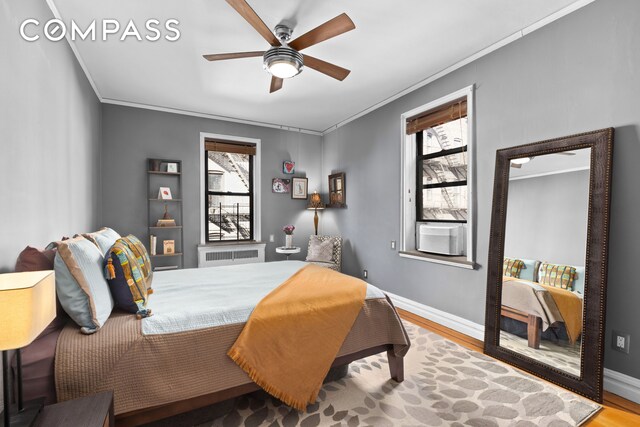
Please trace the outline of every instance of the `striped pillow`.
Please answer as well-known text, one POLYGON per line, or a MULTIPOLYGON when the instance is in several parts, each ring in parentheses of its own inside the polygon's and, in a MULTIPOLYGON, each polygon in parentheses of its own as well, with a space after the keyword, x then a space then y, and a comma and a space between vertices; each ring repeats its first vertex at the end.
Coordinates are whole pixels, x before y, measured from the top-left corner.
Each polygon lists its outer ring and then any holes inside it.
POLYGON ((152 292, 150 286, 147 282, 151 277, 140 263, 137 255, 131 249, 129 238, 119 238, 109 250, 106 255, 104 264, 105 276, 109 284, 110 290, 115 302, 116 306, 126 311, 136 314, 139 319, 150 316, 152 311, 147 308, 148 297, 152 292))
POLYGON ((503 276, 510 277, 519 278, 521 271, 524 266, 524 262, 520 259, 516 259, 504 258, 503 265, 503 276))
POLYGON ((132 235, 129 235, 120 239, 126 245, 136 258, 140 267, 143 276, 147 285, 147 289, 151 289, 151 285, 153 274, 151 260, 146 248, 138 238, 132 235))
POLYGON ((559 265, 543 262, 540 268, 538 281, 542 284, 569 290, 573 290, 574 282, 576 278, 576 268, 571 266, 559 265))

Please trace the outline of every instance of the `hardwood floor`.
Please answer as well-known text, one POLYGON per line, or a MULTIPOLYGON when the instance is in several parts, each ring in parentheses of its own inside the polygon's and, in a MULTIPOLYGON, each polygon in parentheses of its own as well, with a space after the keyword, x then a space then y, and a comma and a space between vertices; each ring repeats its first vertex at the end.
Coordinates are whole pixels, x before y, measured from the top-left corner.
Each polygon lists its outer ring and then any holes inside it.
MULTIPOLYGON (((604 398, 603 409, 587 423, 583 426, 594 427, 640 426, 640 405, 613 394, 605 391, 604 398)), ((436 323, 401 309, 396 309, 402 318, 419 326, 429 330, 474 351, 483 352, 483 342, 476 339, 455 331, 436 323)))

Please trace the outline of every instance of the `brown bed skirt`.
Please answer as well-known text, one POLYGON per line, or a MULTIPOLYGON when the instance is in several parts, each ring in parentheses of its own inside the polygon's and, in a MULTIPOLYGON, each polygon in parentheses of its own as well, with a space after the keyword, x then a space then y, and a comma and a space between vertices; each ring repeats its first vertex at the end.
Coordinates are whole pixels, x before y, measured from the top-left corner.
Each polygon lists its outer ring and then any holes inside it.
MULTIPOLYGON (((58 339, 55 364, 56 386, 58 401, 64 401, 108 390, 114 390, 115 415, 128 414, 177 402, 188 401, 231 390, 249 392, 255 390, 255 385, 250 379, 226 354, 242 330, 244 323, 228 325, 180 333, 157 335, 142 335, 140 321, 130 314, 114 313, 99 332, 89 336, 80 334, 76 325, 67 325, 58 339)), ((364 358, 367 349, 390 349, 391 356, 402 357, 409 349, 409 339, 393 306, 387 299, 366 299, 364 306, 339 352, 337 357, 362 353, 364 358)))

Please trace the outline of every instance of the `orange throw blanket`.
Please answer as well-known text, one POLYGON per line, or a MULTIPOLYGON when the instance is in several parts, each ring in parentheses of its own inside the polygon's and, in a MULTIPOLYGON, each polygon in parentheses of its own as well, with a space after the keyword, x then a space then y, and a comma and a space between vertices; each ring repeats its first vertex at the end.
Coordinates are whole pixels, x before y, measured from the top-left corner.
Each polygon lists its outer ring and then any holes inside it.
POLYGON ((568 336, 571 343, 574 344, 582 332, 583 300, 568 290, 563 289, 538 283, 540 285, 550 292, 563 318, 568 336))
POLYGON ((366 284, 362 280, 314 265, 308 265, 301 269, 261 300, 253 311, 236 342, 227 353, 249 376, 252 380, 267 392, 290 406, 302 411, 310 404, 315 402, 323 381, 364 304, 366 293, 366 284))

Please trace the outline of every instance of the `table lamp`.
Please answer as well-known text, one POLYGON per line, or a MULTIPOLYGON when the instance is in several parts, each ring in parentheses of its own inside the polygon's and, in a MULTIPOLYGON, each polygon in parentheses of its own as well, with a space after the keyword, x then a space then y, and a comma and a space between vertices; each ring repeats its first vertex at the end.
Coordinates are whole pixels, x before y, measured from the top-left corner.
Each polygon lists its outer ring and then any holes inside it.
POLYGON ((314 218, 315 235, 318 235, 318 223, 319 219, 318 214, 318 210, 321 210, 325 208, 325 206, 321 198, 320 194, 316 191, 310 196, 310 200, 307 209, 315 211, 314 218))
POLYGON ((28 345, 54 320, 56 313, 55 277, 53 271, 38 271, 0 274, 0 350, 2 350, 3 376, 4 427, 31 426, 42 408, 43 399, 33 403, 24 404, 22 394, 22 378, 20 348, 28 345), (11 414, 10 397, 10 379, 9 350, 16 350, 17 370, 17 389, 18 393, 17 410, 15 414, 11 414))

